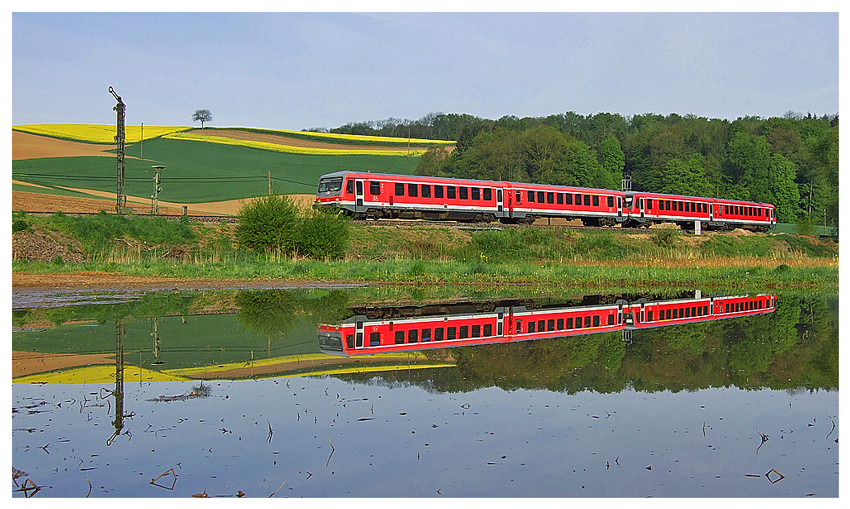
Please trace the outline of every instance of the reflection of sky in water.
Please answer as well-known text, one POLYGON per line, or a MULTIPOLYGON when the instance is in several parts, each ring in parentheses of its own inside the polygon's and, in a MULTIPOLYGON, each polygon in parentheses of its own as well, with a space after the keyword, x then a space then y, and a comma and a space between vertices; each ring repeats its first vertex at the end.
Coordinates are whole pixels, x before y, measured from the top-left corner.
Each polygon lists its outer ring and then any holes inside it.
POLYGON ((212 388, 210 397, 168 402, 149 401, 160 396, 184 394, 199 383, 125 383, 125 431, 107 448, 115 407, 112 396, 99 397, 99 385, 14 385, 13 398, 13 466, 28 473, 36 484, 50 486, 36 496, 85 497, 92 483, 92 496, 187 496, 197 493, 233 496, 240 490, 250 497, 287 496, 325 497, 346 496, 482 497, 543 496, 689 496, 712 497, 837 496, 838 487, 838 391, 794 392, 767 390, 713 389, 684 392, 559 393, 542 390, 481 389, 464 393, 435 393, 416 386, 353 383, 327 377, 204 383, 212 388), (173 467, 178 479, 173 491, 150 485, 150 481, 173 467), (764 475, 774 468, 786 477, 773 485, 764 475), (759 432, 770 436, 762 448, 759 432))

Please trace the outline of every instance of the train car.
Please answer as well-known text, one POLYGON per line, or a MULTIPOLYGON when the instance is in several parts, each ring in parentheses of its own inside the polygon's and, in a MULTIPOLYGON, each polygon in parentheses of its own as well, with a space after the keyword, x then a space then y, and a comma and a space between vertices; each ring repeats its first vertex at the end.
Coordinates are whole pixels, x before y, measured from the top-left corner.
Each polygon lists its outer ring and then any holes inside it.
POLYGON ((490 309, 420 315, 416 312, 406 316, 391 313, 381 316, 356 315, 338 324, 318 325, 319 348, 324 352, 345 356, 464 346, 567 337, 606 332, 627 331, 768 313, 775 309, 775 296, 770 295, 721 297, 702 297, 697 293, 694 297, 654 301, 639 300, 634 302, 618 299, 614 301, 579 305, 536 308, 523 305, 500 305, 490 309))
POLYGON ((625 193, 613 190, 521 183, 504 183, 509 202, 507 208, 510 218, 520 221, 530 223, 539 218, 562 218, 567 220, 580 219, 587 226, 612 226, 625 220, 623 213, 625 193))
POLYGON ((339 209, 357 218, 391 218, 481 221, 494 221, 503 215, 504 201, 503 184, 498 182, 448 178, 350 172, 343 171, 321 176, 315 207, 339 209))
POLYGON ((641 226, 648 227, 655 223, 672 222, 684 228, 692 227, 697 220, 708 229, 725 229, 744 228, 759 231, 767 231, 775 226, 775 207, 770 204, 700 197, 696 197, 643 192, 628 192, 626 198, 627 226, 641 226))

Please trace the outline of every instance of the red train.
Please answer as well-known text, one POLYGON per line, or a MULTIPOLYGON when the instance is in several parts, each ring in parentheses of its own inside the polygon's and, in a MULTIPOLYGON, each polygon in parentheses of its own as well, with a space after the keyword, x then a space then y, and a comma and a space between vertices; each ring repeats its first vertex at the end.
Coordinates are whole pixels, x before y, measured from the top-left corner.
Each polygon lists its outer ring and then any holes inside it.
POLYGON ((314 207, 336 209, 358 218, 396 218, 515 223, 531 223, 540 218, 580 219, 587 226, 649 226, 654 223, 671 222, 683 227, 693 227, 697 221, 704 227, 710 229, 744 228, 764 232, 776 225, 775 207, 771 204, 665 194, 525 183, 369 173, 342 171, 324 175, 320 179, 314 207))
POLYGON ((517 303, 501 303, 486 309, 462 309, 441 313, 422 313, 415 309, 392 313, 358 314, 338 324, 318 326, 319 347, 323 352, 344 355, 372 354, 431 348, 440 348, 564 337, 612 331, 624 331, 755 315, 773 312, 776 305, 776 295, 702 297, 698 292, 693 297, 653 301, 644 299, 633 300, 618 299, 613 302, 580 303, 579 305, 536 308, 517 303))

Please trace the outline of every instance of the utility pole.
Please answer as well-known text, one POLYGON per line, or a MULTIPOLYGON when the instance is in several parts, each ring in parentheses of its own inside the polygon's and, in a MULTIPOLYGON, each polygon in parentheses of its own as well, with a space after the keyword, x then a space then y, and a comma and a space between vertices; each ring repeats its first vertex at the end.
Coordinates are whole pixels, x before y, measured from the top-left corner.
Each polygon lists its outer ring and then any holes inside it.
POLYGON ((161 170, 165 169, 167 167, 159 165, 152 166, 155 170, 154 181, 154 194, 151 196, 152 200, 152 214, 157 216, 158 212, 158 194, 162 190, 160 186, 161 179, 160 174, 161 170))
POLYGON ((113 86, 109 86, 108 90, 116 100, 118 104, 113 108, 117 113, 117 127, 115 139, 117 150, 117 181, 116 204, 116 214, 122 214, 126 205, 126 192, 124 187, 125 181, 125 164, 124 160, 125 150, 125 114, 126 106, 119 95, 114 91, 113 86))

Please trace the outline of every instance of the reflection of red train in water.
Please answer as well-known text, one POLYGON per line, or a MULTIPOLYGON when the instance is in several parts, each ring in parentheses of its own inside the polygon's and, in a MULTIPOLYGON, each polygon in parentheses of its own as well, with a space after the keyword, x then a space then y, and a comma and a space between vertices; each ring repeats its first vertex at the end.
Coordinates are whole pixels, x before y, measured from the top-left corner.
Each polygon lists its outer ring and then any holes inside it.
POLYGON ((720 199, 652 193, 511 182, 350 172, 342 171, 321 176, 314 206, 340 210, 355 217, 482 221, 500 221, 504 223, 530 223, 539 218, 580 219, 587 226, 649 226, 654 223, 673 222, 682 227, 693 227, 697 221, 705 228, 716 229, 746 228, 761 231, 774 227, 776 222, 775 208, 772 204, 720 199))
POLYGON ((749 316, 772 312, 776 307, 775 295, 704 297, 698 293, 693 297, 664 300, 635 300, 617 299, 612 302, 585 302, 574 306, 532 307, 517 303, 503 303, 450 309, 445 315, 420 309, 399 310, 394 308, 354 316, 337 325, 320 325, 318 331, 320 348, 325 352, 347 355, 381 353, 552 338, 615 331, 626 331, 736 317, 749 316))

